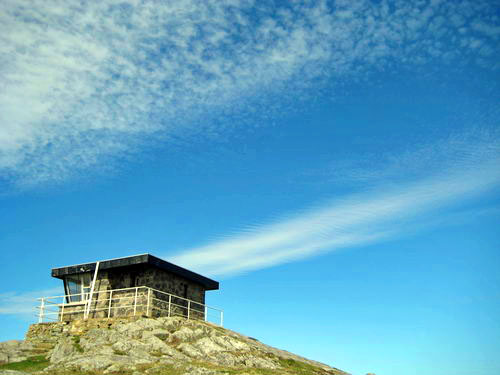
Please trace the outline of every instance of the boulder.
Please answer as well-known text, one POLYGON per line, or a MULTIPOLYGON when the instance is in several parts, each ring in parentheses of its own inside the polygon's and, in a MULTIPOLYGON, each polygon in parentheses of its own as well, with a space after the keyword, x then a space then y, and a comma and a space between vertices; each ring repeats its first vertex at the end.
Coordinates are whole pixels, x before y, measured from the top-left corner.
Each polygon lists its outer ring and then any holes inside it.
POLYGON ((0 343, 0 363, 6 363, 17 362, 25 360, 29 357, 33 355, 33 344, 29 343, 22 340, 11 340, 4 342, 0 343))

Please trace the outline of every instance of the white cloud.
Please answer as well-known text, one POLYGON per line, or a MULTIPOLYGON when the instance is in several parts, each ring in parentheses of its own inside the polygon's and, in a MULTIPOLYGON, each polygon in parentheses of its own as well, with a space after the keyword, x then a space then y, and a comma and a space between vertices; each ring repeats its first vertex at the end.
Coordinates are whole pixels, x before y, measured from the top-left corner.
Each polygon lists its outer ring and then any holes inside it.
MULTIPOLYGON (((165 253, 164 258, 172 262, 208 275, 223 276, 264 268, 333 251, 385 241, 416 232, 431 226, 461 224, 483 215, 499 215, 499 207, 491 206, 467 205, 474 198, 500 187, 500 138, 497 133, 477 131, 466 135, 456 135, 444 141, 429 144, 403 155, 395 155, 387 166, 375 165, 380 170, 368 175, 359 172, 367 185, 378 186, 368 191, 349 195, 325 202, 272 222, 245 228, 235 234, 225 236, 206 245, 184 250, 173 256, 165 253), (397 180, 392 178, 410 166, 414 169, 411 181, 397 180), (395 180, 394 185, 380 184, 381 180, 395 180), (382 171, 385 167, 391 171, 382 171)), ((0 314, 34 318, 37 297, 62 295, 62 288, 51 288, 44 290, 25 292, 9 292, 0 294, 0 314)), ((372 164, 368 169, 375 169, 372 164)))
POLYGON ((500 26, 494 26, 487 23, 478 22, 474 22, 471 26, 473 29, 485 35, 489 36, 493 38, 498 37, 500 34, 500 26))
MULTIPOLYGON (((435 145, 434 156, 439 156, 443 147, 448 149, 448 159, 439 163, 438 171, 427 177, 418 176, 412 182, 402 182, 392 186, 384 185, 370 191, 351 195, 321 205, 272 223, 258 226, 242 232, 202 246, 187 250, 168 259, 173 262, 212 275, 220 275, 236 273, 262 268, 331 251, 390 239, 415 230, 415 226, 421 228, 434 223, 437 214, 443 215, 447 208, 460 205, 500 184, 500 145, 497 138, 486 142, 477 142, 469 147, 478 150, 471 152, 451 143, 435 145), (457 156, 458 150, 462 150, 460 157, 457 156)), ((412 156, 418 158, 419 152, 412 156)))
MULTIPOLYGON (((486 2, 469 1, 436 3, 396 1, 377 4, 361 0, 331 4, 325 1, 276 5, 269 2, 239 1, 193 1, 159 2, 149 1, 63 2, 56 0, 38 0, 27 3, 14 0, 4 0, 0 5, 0 128, 0 172, 19 184, 63 180, 83 169, 99 168, 117 156, 140 150, 137 146, 151 138, 182 134, 189 129, 192 120, 219 110, 230 112, 243 106, 246 100, 277 91, 281 95, 296 95, 297 90, 285 89, 290 85, 307 88, 311 78, 332 77, 343 79, 364 69, 383 69, 393 57, 404 63, 426 62, 433 57, 460 57, 461 63, 475 61, 477 42, 470 44, 471 35, 482 44, 490 59, 495 60, 499 36, 492 5, 486 2)), ((201 132, 214 133, 208 124, 201 132)))
POLYGON ((34 318, 37 314, 36 306, 41 305, 37 298, 61 295, 62 288, 51 288, 37 291, 19 292, 9 292, 0 294, 0 314, 21 316, 27 318, 34 318))
POLYGON ((498 144, 495 140, 500 138, 499 132, 488 128, 494 129, 493 122, 476 117, 474 120, 480 123, 485 123, 485 127, 459 132, 454 132, 446 138, 438 141, 434 139, 425 143, 413 144, 410 149, 406 146, 398 152, 389 149, 386 145, 382 143, 380 149, 387 149, 386 151, 368 152, 344 159, 338 159, 331 163, 328 168, 313 170, 311 174, 322 183, 326 183, 352 187, 356 186, 377 185, 384 183, 403 184, 410 179, 423 179, 430 175, 439 173, 444 170, 452 170, 458 165, 464 166, 473 165, 482 160, 493 158, 498 152, 498 144))

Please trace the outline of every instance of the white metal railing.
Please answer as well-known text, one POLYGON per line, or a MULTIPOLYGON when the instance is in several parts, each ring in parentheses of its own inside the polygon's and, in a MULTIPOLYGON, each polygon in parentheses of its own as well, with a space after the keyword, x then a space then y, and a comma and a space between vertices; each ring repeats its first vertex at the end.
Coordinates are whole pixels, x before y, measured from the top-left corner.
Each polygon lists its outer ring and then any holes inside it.
POLYGON ((223 310, 216 308, 182 297, 145 286, 126 288, 101 291, 95 291, 90 299, 88 293, 84 293, 37 298, 40 303, 36 308, 39 323, 45 322, 84 319, 95 317, 104 318, 142 315, 158 317, 163 316, 182 316, 188 319, 199 319, 207 321, 223 326, 223 310))

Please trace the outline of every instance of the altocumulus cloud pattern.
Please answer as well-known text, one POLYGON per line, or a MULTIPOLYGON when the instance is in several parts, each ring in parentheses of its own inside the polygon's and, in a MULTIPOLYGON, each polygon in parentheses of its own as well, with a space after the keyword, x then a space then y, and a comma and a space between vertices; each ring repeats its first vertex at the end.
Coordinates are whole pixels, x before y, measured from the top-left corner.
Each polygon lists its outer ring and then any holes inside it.
MULTIPOLYGON (((0 3, 0 59, 0 172, 7 180, 18 185, 30 185, 64 180, 81 171, 98 168, 106 162, 139 151, 148 139, 182 134, 194 121, 210 111, 228 111, 244 107, 248 101, 271 93, 293 95, 290 86, 305 91, 312 80, 363 76, 371 69, 384 70, 395 64, 419 65, 428 63, 473 64, 486 69, 498 69, 499 20, 491 1, 334 1, 294 2, 209 0, 72 2, 53 0, 29 1, 5 0, 0 3)), ((215 125, 207 125, 199 133, 220 133, 215 125)))

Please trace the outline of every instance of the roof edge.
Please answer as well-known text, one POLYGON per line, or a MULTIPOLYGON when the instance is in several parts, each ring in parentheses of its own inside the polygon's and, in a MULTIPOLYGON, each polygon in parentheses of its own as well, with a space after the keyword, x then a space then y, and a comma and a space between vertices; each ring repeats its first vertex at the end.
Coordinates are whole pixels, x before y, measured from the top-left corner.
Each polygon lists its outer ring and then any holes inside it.
MULTIPOLYGON (((147 253, 142 254, 135 255, 119 258, 115 258, 99 261, 99 269, 103 270, 137 265, 142 264, 147 264, 161 269, 202 285, 207 290, 219 290, 219 282, 179 266, 147 253)), ((57 278, 62 279, 67 275, 76 274, 86 272, 95 272, 97 261, 95 262, 85 263, 62 267, 52 268, 51 272, 51 276, 57 278)))

